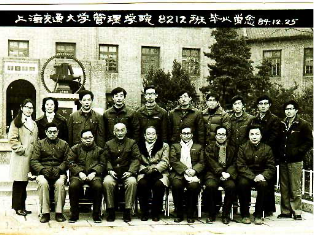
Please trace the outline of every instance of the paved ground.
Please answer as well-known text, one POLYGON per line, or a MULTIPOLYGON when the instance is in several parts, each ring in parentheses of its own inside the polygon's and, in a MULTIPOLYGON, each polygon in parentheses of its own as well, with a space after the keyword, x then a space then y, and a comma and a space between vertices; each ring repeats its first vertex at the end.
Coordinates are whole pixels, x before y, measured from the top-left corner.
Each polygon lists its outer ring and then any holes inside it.
MULTIPOLYGON (((89 213, 80 214, 80 220, 74 224, 70 224, 67 222, 59 223, 54 220, 54 213, 52 213, 52 220, 48 223, 44 224, 40 224, 37 212, 37 196, 32 196, 27 198, 27 209, 34 212, 26 217, 17 216, 11 208, 11 197, 0 197, 0 234, 29 234, 33 235, 58 234, 66 234, 73 233, 73 235, 98 234, 132 234, 136 235, 147 234, 230 234, 247 234, 251 235, 266 234, 279 235, 298 234, 313 234, 313 214, 307 213, 303 213, 303 221, 296 221, 289 219, 280 220, 276 219, 277 213, 273 216, 265 219, 264 224, 259 226, 254 224, 246 225, 239 223, 240 217, 236 215, 233 221, 228 225, 223 225, 219 217, 216 222, 210 225, 205 223, 206 214, 203 214, 203 218, 197 221, 193 224, 188 224, 184 222, 177 224, 173 222, 173 218, 163 218, 158 222, 149 221, 145 222, 140 221, 135 215, 130 223, 126 223, 121 220, 122 214, 118 212, 116 221, 111 223, 104 221, 100 224, 95 224, 91 218, 89 213)), ((66 202, 65 211, 65 215, 69 218, 69 206, 66 202)))

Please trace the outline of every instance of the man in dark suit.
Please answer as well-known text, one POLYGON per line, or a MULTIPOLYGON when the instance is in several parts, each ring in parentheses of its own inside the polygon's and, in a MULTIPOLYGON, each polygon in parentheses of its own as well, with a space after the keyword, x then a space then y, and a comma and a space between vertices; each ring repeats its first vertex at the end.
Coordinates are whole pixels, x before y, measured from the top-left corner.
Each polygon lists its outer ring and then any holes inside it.
POLYGON ((204 153, 202 145, 193 143, 193 139, 192 128, 188 127, 182 127, 180 135, 181 139, 180 143, 176 143, 171 146, 170 155, 170 165, 172 168, 170 175, 170 179, 172 187, 172 191, 177 215, 174 222, 179 222, 183 221, 183 202, 184 188, 188 189, 187 190, 186 200, 187 214, 187 223, 194 223, 194 219, 193 217, 197 200, 197 198, 201 188, 200 183, 200 174, 204 168, 204 153))
POLYGON ((205 162, 206 166, 205 179, 205 186, 206 184, 205 194, 207 195, 208 203, 209 216, 206 222, 209 223, 214 223, 216 216, 216 196, 219 185, 224 188, 225 192, 222 215, 222 222, 225 224, 229 224, 230 220, 230 216, 229 216, 232 204, 236 191, 235 180, 237 176, 236 165, 236 153, 234 147, 227 143, 227 136, 228 134, 226 126, 218 126, 215 132, 215 136, 216 142, 212 142, 206 147, 205 152, 205 162))

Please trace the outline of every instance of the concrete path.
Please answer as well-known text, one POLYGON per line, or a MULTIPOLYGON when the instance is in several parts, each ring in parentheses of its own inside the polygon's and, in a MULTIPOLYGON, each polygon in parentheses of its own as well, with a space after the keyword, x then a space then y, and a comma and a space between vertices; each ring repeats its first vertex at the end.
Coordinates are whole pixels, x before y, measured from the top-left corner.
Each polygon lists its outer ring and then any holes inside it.
MULTIPOLYGON (((96 234, 124 234, 138 235, 159 234, 184 234, 188 235, 197 234, 226 234, 235 235, 239 234, 258 235, 263 235, 267 234, 276 235, 286 235, 291 234, 295 235, 304 234, 313 234, 314 229, 313 224, 313 214, 307 213, 303 213, 303 221, 296 221, 289 219, 277 220, 278 212, 273 216, 265 219, 263 225, 254 225, 254 223, 247 225, 239 223, 240 217, 236 215, 233 221, 228 225, 223 225, 219 216, 214 224, 205 224, 206 213, 202 214, 203 218, 197 221, 193 224, 187 224, 185 220, 179 224, 174 223, 172 217, 168 218, 163 218, 158 222, 154 222, 150 220, 146 222, 142 222, 137 216, 133 216, 132 221, 128 223, 122 222, 122 213, 118 213, 116 221, 110 223, 104 220, 99 224, 94 223, 89 213, 81 213, 79 222, 70 225, 68 222, 59 223, 54 220, 54 213, 51 213, 52 220, 48 223, 42 225, 39 221, 37 210, 38 206, 38 196, 30 196, 27 200, 27 209, 34 213, 25 217, 17 216, 11 208, 11 197, 0 197, 0 235, 5 234, 45 235, 48 234, 71 234, 75 235, 96 234)), ((69 205, 67 201, 65 208, 65 215, 69 219, 69 205)), ((277 211, 279 210, 277 205, 277 211)))

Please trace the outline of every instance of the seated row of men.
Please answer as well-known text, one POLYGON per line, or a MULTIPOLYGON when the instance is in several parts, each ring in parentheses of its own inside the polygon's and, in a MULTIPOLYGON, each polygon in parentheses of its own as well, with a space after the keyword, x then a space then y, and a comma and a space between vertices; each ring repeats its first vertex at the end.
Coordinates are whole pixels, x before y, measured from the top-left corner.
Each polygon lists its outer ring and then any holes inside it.
POLYGON ((169 145, 158 138, 155 127, 151 126, 146 129, 143 142, 136 143, 133 139, 126 137, 127 131, 125 124, 121 123, 114 125, 114 138, 106 143, 103 149, 95 144, 92 129, 81 130, 81 143, 77 144, 70 148, 66 141, 58 138, 59 131, 56 123, 48 123, 45 128, 46 138, 38 141, 35 147, 30 162, 31 167, 37 175, 38 188, 42 215, 40 222, 44 223, 50 221, 50 207, 49 188, 54 185, 54 193, 56 220, 61 222, 66 220, 63 214, 66 194, 65 190, 66 174, 68 168, 70 172, 70 183, 69 187, 70 209, 71 215, 68 221, 74 223, 79 219, 79 192, 84 184, 89 184, 93 194, 93 220, 97 223, 101 223, 101 209, 102 197, 104 193, 107 210, 107 221, 115 221, 115 188, 117 184, 123 184, 125 189, 125 208, 122 219, 126 222, 131 221, 131 209, 137 195, 139 199, 141 211, 141 220, 146 221, 150 218, 148 201, 152 192, 153 196, 152 201, 151 216, 153 221, 159 221, 166 187, 171 187, 173 196, 176 214, 175 222, 181 222, 184 218, 184 197, 185 199, 187 222, 193 223, 198 196, 203 182, 206 186, 204 194, 208 201, 208 215, 207 223, 213 223, 216 217, 215 202, 215 195, 220 185, 225 188, 225 196, 222 213, 222 222, 226 224, 230 222, 230 211, 237 190, 239 193, 240 207, 243 223, 251 223, 249 216, 250 192, 253 185, 258 191, 255 213, 255 224, 262 224, 263 203, 267 194, 267 182, 275 174, 275 163, 271 148, 267 145, 261 142, 261 130, 259 126, 249 126, 248 131, 249 141, 239 147, 238 151, 228 143, 228 129, 223 126, 218 126, 215 131, 215 140, 204 149, 202 145, 193 142, 193 128, 186 126, 180 129, 180 142, 169 145))

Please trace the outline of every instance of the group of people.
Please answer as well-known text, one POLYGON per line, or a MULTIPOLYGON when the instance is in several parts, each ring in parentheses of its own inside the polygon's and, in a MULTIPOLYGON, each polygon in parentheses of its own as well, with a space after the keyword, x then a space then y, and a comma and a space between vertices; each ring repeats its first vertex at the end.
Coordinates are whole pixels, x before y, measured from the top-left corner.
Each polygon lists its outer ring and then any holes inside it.
POLYGON ((293 99, 282 106, 286 117, 283 121, 269 111, 273 101, 266 95, 257 98, 258 115, 253 116, 245 112, 243 97, 237 96, 232 99, 232 112, 228 113, 220 106, 218 93, 212 92, 206 95, 207 108, 202 112, 191 106, 192 97, 183 90, 178 100, 180 105, 168 113, 156 103, 157 94, 154 86, 147 86, 144 90, 146 104, 135 111, 125 105, 127 93, 121 86, 113 89, 111 93, 114 104, 101 115, 92 109, 94 96, 91 91, 85 90, 79 92, 80 109, 70 115, 68 121, 58 113, 58 101, 51 97, 44 98, 42 106, 43 116, 34 121, 32 115, 34 108, 33 102, 27 98, 22 104, 17 117, 12 121, 9 132, 9 139, 12 149, 10 172, 13 182, 12 207, 18 215, 26 216, 30 212, 25 209, 26 191, 29 172, 36 176, 42 216, 39 221, 43 223, 50 221, 50 196, 54 196, 56 221, 61 222, 66 220, 63 213, 66 195, 65 184, 69 176, 70 222, 75 223, 79 218, 79 196, 84 184, 88 184, 92 192, 93 206, 93 220, 97 223, 101 223, 101 207, 103 195, 106 203, 107 221, 115 221, 116 186, 121 184, 124 188, 125 207, 123 217, 124 222, 131 221, 131 209, 138 196, 141 212, 141 220, 146 221, 151 217, 153 221, 159 221, 162 209, 164 193, 169 186, 173 196, 176 216, 174 222, 183 222, 185 210, 188 224, 193 222, 199 192, 204 188, 203 196, 208 210, 207 224, 216 221, 216 206, 222 200, 218 190, 220 186, 224 188, 225 194, 222 210, 222 223, 229 224, 232 204, 239 200, 242 223, 251 224, 249 210, 252 186, 257 190, 257 196, 254 217, 255 224, 262 224, 262 215, 269 216, 275 212, 274 180, 277 164, 280 170, 281 212, 277 218, 288 218, 301 219, 301 180, 303 157, 312 147, 312 130, 310 124, 298 116, 299 106, 293 99))

